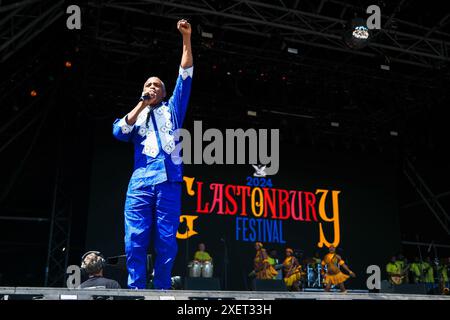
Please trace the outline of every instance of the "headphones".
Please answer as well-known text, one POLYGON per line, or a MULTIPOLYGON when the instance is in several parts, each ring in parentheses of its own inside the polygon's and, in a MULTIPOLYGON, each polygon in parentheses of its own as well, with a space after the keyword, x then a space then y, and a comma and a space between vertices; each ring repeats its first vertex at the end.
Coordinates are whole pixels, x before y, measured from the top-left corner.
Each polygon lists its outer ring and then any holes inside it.
POLYGON ((99 266, 100 269, 103 269, 106 265, 106 260, 101 252, 97 251, 88 251, 82 256, 81 261, 81 267, 82 269, 86 269, 86 267, 85 260, 87 256, 91 254, 95 254, 96 256, 100 257, 99 266))

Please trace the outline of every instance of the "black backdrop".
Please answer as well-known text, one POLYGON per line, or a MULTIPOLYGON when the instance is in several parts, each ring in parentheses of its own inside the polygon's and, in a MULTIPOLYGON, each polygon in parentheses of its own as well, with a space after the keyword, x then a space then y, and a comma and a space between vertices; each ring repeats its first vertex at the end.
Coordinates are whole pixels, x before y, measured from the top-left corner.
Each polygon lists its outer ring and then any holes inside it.
MULTIPOLYGON (((390 255, 400 251, 400 233, 398 219, 397 186, 396 181, 397 158, 391 154, 354 153, 349 151, 329 151, 311 150, 300 145, 281 144, 280 169, 276 175, 270 177, 274 188, 314 192, 318 189, 339 190, 340 236, 339 252, 357 275, 356 279, 348 281, 348 287, 364 289, 367 277, 365 273, 367 266, 374 264, 379 265, 382 270, 390 255)), ((86 250, 100 250, 107 256, 124 254, 123 208, 128 180, 132 170, 133 156, 132 145, 114 140, 111 134, 111 124, 101 122, 97 127, 91 178, 89 211, 86 240, 86 250)), ((247 274, 251 271, 254 248, 253 242, 236 241, 236 216, 227 216, 214 213, 206 215, 196 213, 196 198, 187 196, 183 186, 183 200, 182 215, 200 215, 194 222, 197 234, 185 240, 178 239, 179 249, 172 275, 184 276, 187 272, 186 264, 191 260, 199 242, 205 242, 214 260, 215 275, 223 279, 224 254, 227 249, 229 259, 227 289, 234 290, 248 290, 247 274)), ((287 220, 283 222, 283 237, 286 243, 264 243, 267 249, 275 248, 282 259, 286 245, 304 252, 304 256, 311 256, 317 251, 323 256, 326 252, 325 248, 317 248, 319 237, 318 223, 287 220)), ((246 178, 255 172, 250 165, 186 165, 185 176, 194 177, 206 186, 212 182, 239 185, 246 185, 246 178)), ((332 241, 334 237, 331 224, 324 227, 327 240, 332 241)), ((180 227, 180 232, 184 232, 185 228, 184 222, 180 227)))

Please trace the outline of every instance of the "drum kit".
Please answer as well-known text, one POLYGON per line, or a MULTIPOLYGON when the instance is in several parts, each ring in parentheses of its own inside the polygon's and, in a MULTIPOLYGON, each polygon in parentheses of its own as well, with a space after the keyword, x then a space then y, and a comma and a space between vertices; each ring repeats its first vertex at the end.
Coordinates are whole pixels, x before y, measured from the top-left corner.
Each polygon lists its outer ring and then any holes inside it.
MULTIPOLYGON (((308 265, 307 263, 306 282, 306 287, 311 288, 323 288, 324 284, 323 283, 323 276, 321 273, 323 266, 319 263, 309 263, 308 265)), ((326 272, 326 267, 325 265, 324 271, 326 272)))
POLYGON ((213 265, 211 261, 206 261, 202 262, 195 260, 191 261, 188 265, 189 273, 189 277, 195 277, 212 278, 213 276, 213 265))

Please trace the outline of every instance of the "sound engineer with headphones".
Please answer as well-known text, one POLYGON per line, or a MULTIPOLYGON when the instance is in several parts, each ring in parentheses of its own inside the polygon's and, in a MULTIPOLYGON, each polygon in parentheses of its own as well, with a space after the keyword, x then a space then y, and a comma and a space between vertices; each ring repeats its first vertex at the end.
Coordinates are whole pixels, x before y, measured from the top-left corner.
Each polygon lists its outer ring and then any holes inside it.
POLYGON ((106 264, 106 260, 100 252, 96 251, 89 251, 83 255, 81 262, 81 268, 85 271, 89 278, 81 284, 79 288, 90 289, 119 289, 121 288, 118 282, 114 280, 103 277, 103 270, 106 264))

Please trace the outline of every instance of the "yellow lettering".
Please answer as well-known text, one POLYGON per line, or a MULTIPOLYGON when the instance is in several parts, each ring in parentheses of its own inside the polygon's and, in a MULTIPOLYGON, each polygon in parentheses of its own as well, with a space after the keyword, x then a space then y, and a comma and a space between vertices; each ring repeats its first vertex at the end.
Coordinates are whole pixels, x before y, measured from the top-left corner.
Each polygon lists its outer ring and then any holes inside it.
POLYGON ((186 221, 186 226, 187 226, 186 230, 187 231, 182 234, 181 235, 178 231, 176 237, 179 239, 186 239, 199 233, 194 230, 194 220, 195 220, 199 217, 197 216, 180 215, 180 222, 181 223, 184 221, 186 221))
POLYGON ((183 179, 184 180, 186 184, 187 194, 190 196, 194 196, 195 194, 195 192, 192 187, 194 182, 195 178, 188 177, 184 176, 183 179))
POLYGON ((331 243, 327 241, 324 234, 322 226, 322 222, 319 223, 319 228, 320 238, 318 243, 318 247, 321 248, 325 245, 326 247, 330 247, 332 244, 335 248, 339 245, 340 241, 340 235, 339 212, 338 194, 339 196, 340 191, 332 190, 332 210, 333 214, 331 218, 328 217, 326 213, 325 204, 326 198, 329 190, 317 189, 315 194, 322 193, 319 203, 319 215, 322 221, 329 222, 333 222, 334 232, 334 241, 331 243))
POLYGON ((255 217, 258 217, 262 216, 264 207, 263 194, 263 193, 261 189, 262 188, 256 187, 252 190, 251 197, 251 208, 252 212, 255 217), (256 198, 255 194, 258 193, 259 193, 259 201, 256 201, 256 198), (257 213, 257 208, 259 208, 259 210, 257 213))

